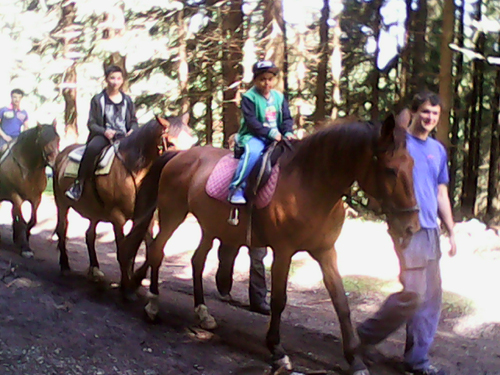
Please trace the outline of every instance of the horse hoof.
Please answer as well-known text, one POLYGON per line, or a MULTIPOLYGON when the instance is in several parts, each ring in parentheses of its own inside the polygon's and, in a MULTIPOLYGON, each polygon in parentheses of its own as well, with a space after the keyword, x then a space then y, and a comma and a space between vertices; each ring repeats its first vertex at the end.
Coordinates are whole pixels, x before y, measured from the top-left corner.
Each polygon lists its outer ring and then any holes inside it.
POLYGON ((215 319, 210 314, 206 305, 202 304, 196 307, 195 308, 195 314, 197 315, 199 322, 201 328, 208 330, 212 330, 218 327, 215 319))
POLYGON ((21 252, 21 256, 24 258, 29 259, 34 257, 34 254, 32 250, 25 250, 21 252))
POLYGON ((281 368, 281 370, 292 371, 293 367, 290 359, 286 354, 285 356, 275 362, 273 367, 278 369, 277 371, 279 372, 281 368))
POLYGON ((90 267, 88 272, 88 276, 91 281, 96 282, 100 282, 104 281, 105 278, 105 274, 97 267, 90 267))
POLYGON ((121 292, 123 300, 127 302, 135 302, 139 299, 138 298, 134 291, 128 290, 122 290, 122 292, 121 292))
POLYGON ((361 369, 363 370, 358 370, 353 372, 352 375, 370 375, 369 371, 367 370, 369 369, 361 369))
POLYGON ((149 321, 153 322, 156 321, 159 311, 159 307, 158 300, 159 296, 148 291, 147 296, 147 297, 149 301, 144 310, 149 321))
POLYGON ((232 300, 232 298, 230 294, 226 294, 224 295, 220 295, 220 300, 224 302, 231 302, 232 300))

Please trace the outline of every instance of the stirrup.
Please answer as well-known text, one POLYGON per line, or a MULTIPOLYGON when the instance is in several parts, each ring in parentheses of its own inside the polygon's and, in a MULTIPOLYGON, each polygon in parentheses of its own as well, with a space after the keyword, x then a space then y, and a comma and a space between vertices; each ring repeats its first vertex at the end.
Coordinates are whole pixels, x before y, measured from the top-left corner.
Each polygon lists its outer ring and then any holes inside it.
POLYGON ((228 220, 227 221, 229 225, 236 226, 239 224, 239 208, 235 207, 231 207, 231 208, 228 220))

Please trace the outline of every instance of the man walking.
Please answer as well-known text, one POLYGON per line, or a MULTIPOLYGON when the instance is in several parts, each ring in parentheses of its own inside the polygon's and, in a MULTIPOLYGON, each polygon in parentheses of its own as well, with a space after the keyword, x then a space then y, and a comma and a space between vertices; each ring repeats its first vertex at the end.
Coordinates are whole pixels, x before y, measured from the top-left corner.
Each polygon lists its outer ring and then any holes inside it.
POLYGON ((415 163, 413 172, 415 193, 420 210, 419 217, 421 228, 413 237, 408 247, 404 249, 396 248, 400 264, 400 280, 404 289, 400 292, 390 295, 376 314, 361 324, 358 328, 362 351, 366 346, 378 344, 402 325, 406 323, 407 336, 404 357, 405 370, 410 374, 419 375, 446 375, 445 371, 432 366, 428 357, 428 353, 434 339, 440 317, 442 297, 441 278, 439 264, 441 253, 440 249, 438 216, 448 231, 451 248, 448 254, 453 257, 456 253, 456 245, 453 230, 454 225, 447 185, 449 180, 445 148, 437 141, 429 136, 438 124, 441 108, 440 98, 434 93, 426 91, 418 94, 414 97, 411 107, 411 120, 407 135, 407 148, 415 163))

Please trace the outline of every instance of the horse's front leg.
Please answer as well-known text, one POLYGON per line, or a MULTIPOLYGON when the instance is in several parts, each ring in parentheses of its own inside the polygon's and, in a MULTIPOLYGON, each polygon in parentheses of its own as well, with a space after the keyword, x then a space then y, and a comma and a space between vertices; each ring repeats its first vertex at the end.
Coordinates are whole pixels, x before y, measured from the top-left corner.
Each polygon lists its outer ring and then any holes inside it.
POLYGON ((354 332, 350 314, 350 310, 340 274, 338 270, 336 249, 333 246, 331 249, 323 251, 310 253, 318 262, 322 270, 324 283, 328 291, 339 320, 341 330, 344 355, 350 366, 350 373, 354 375, 369 375, 369 372, 362 360, 361 355, 358 351, 360 341, 354 332))
POLYGON ((215 329, 217 326, 215 319, 209 314, 207 306, 205 304, 203 286, 203 271, 207 255, 212 246, 212 237, 206 236, 206 234, 202 232, 202 238, 198 247, 193 255, 191 260, 192 266, 193 278, 194 298, 195 312, 202 328, 207 329, 215 329))
POLYGON ((28 226, 26 222, 23 217, 21 208, 22 206, 23 200, 18 194, 14 194, 11 200, 12 202, 13 237, 13 241, 15 245, 19 247, 21 251, 21 255, 26 258, 31 258, 35 255, 29 246, 27 231, 28 226))
POLYGON ((99 221, 95 220, 91 220, 89 227, 86 232, 86 242, 89 258, 89 265, 88 276, 92 281, 96 282, 100 282, 104 280, 105 276, 103 272, 99 268, 99 263, 97 257, 95 246, 96 234, 96 227, 99 221))
POLYGON ((30 202, 32 207, 30 220, 28 221, 27 226, 27 239, 29 240, 31 233, 32 228, 36 225, 37 221, 37 211, 39 206, 41 202, 41 197, 42 196, 38 197, 34 200, 30 202))
POLYGON ((281 344, 280 331, 281 315, 286 305, 287 296, 286 293, 287 282, 291 261, 291 255, 287 254, 280 254, 274 249, 274 257, 271 271, 272 277, 271 302, 271 319, 266 338, 266 344, 272 355, 273 369, 277 371, 281 368, 290 371, 292 370, 292 365, 290 360, 281 344))

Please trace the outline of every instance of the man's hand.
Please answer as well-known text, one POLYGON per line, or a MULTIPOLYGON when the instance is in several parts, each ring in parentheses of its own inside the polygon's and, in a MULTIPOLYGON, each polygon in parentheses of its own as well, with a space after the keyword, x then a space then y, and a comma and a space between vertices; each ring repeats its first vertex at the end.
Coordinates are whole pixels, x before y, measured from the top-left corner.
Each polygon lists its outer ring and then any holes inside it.
POLYGON ((1 137, 2 135, 2 139, 3 137, 5 141, 10 142, 12 140, 12 136, 11 138, 10 136, 6 134, 2 134, 1 137))
POLYGON ((457 247, 454 234, 455 233, 451 232, 449 238, 450 246, 451 246, 449 251, 448 253, 450 257, 454 257, 456 255, 457 251, 457 247))
POLYGON ((282 137, 281 133, 278 133, 275 138, 275 142, 276 141, 278 142, 282 140, 282 137))
POLYGON ((106 129, 104 133, 105 137, 109 139, 110 140, 111 140, 115 137, 116 133, 116 131, 111 129, 106 129))
POLYGON ((295 139, 296 139, 296 138, 295 134, 291 133, 291 134, 286 135, 286 139, 290 140, 295 139))

